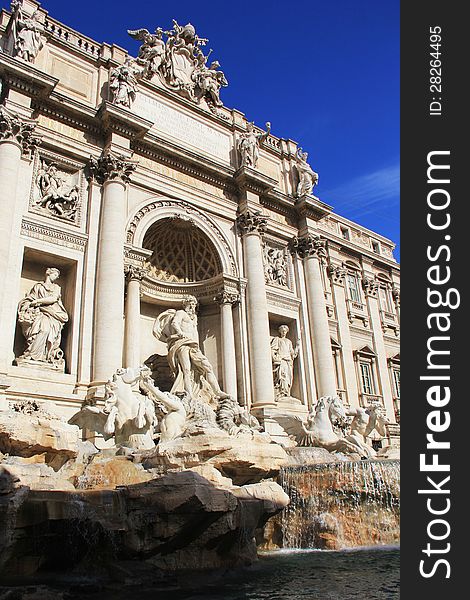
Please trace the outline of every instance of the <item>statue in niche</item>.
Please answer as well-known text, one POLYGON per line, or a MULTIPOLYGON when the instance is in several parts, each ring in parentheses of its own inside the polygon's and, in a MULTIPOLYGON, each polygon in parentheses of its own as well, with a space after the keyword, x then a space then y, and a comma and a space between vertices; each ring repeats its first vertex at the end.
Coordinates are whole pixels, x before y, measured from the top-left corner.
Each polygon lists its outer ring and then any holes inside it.
POLYGON ((260 144, 264 142, 270 134, 271 128, 271 124, 267 121, 266 126, 267 132, 257 133, 255 130, 254 123, 248 121, 246 131, 239 135, 237 142, 237 148, 241 157, 241 167, 247 167, 256 168, 259 157, 259 150, 260 144))
POLYGON ((56 163, 45 164, 47 163, 41 160, 41 165, 36 178, 36 185, 39 191, 39 195, 33 207, 46 210, 51 215, 71 221, 75 221, 80 197, 79 187, 66 181, 62 174, 59 174, 56 163))
POLYGON ((202 352, 199 346, 199 338, 197 326, 197 299, 193 296, 187 296, 183 301, 183 308, 178 310, 172 309, 163 312, 154 323, 153 334, 159 340, 165 342, 168 346, 168 361, 175 380, 171 390, 171 394, 184 393, 190 397, 198 398, 202 397, 220 399, 230 396, 221 390, 209 361, 202 352))
POLYGON ((114 437, 116 446, 129 451, 136 450, 146 450, 154 448, 153 434, 154 428, 157 424, 154 402, 134 388, 136 384, 142 386, 142 381, 149 377, 150 372, 147 367, 142 366, 137 369, 118 369, 111 379, 105 384, 105 401, 103 407, 91 405, 86 405, 69 420, 70 424, 101 434, 106 441, 114 437))
POLYGON ((109 88, 111 97, 111 101, 113 104, 122 106, 129 108, 136 98, 138 75, 139 71, 136 67, 135 60, 128 58, 125 63, 111 70, 109 78, 109 88))
POLYGON ((276 400, 284 398, 290 398, 290 395, 293 383, 293 364, 298 355, 299 351, 298 342, 294 349, 291 339, 286 338, 290 328, 286 325, 281 325, 278 329, 279 337, 273 337, 271 341, 271 348, 273 367, 273 375, 276 400))
POLYGON ((39 52, 43 46, 43 35, 46 29, 40 19, 39 11, 37 10, 30 16, 23 14, 23 2, 14 0, 11 4, 13 21, 12 25, 13 39, 13 55, 33 64, 39 52))
POLYGON ((44 282, 36 283, 27 295, 18 305, 18 320, 26 341, 26 351, 17 359, 17 363, 23 363, 31 362, 41 365, 46 365, 52 368, 63 371, 65 366, 62 349, 60 348, 62 328, 68 320, 68 315, 61 299, 61 287, 54 282, 60 277, 60 271, 55 268, 47 268, 44 282))
POLYGON ((287 272, 287 264, 285 254, 283 250, 266 246, 264 250, 265 264, 265 279, 268 284, 275 284, 284 287, 288 287, 287 272))
POLYGON ((297 197, 308 196, 312 194, 314 186, 317 185, 319 178, 318 174, 314 171, 307 162, 308 156, 308 152, 303 152, 301 148, 298 147, 296 159, 296 166, 299 178, 299 181, 296 192, 297 197))

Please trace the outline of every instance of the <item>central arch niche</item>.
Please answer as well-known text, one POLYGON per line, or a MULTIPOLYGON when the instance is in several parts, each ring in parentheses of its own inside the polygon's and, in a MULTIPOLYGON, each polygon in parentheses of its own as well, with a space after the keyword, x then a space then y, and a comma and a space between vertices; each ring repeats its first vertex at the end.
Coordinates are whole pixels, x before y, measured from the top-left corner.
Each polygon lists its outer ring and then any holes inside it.
POLYGON ((153 224, 146 233, 142 244, 145 249, 151 250, 152 254, 148 260, 151 277, 161 281, 179 283, 192 283, 201 282, 215 277, 223 272, 222 264, 218 253, 213 243, 207 235, 198 228, 192 220, 178 216, 162 219, 153 224))

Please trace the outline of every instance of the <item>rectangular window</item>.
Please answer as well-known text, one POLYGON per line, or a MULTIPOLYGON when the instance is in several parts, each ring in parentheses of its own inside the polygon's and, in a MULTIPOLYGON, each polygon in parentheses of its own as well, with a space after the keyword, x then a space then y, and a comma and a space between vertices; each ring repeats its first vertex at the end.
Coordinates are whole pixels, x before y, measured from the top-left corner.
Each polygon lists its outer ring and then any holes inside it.
POLYGON ((365 362, 361 362, 360 365, 361 379, 362 389, 363 393, 368 394, 374 394, 374 390, 372 378, 371 365, 365 362))
POLYGON ((393 377, 395 392, 397 398, 400 398, 400 370, 396 369, 393 369, 393 377))
POLYGON ((347 287, 350 300, 354 302, 361 303, 361 298, 359 288, 358 281, 356 276, 352 274, 347 274, 347 287))
POLYGON ((350 240, 350 233, 349 229, 345 227, 341 227, 341 233, 343 238, 347 240, 350 240))
POLYGON ((378 242, 374 241, 372 241, 372 249, 374 253, 380 254, 380 244, 378 242))

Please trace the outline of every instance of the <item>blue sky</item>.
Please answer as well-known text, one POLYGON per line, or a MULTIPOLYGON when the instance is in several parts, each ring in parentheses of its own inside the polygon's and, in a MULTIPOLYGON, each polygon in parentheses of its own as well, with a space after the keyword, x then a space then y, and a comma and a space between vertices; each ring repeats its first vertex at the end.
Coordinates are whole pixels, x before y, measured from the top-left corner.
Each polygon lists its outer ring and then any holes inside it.
POLYGON ((82 0, 78 3, 55 0, 45 0, 42 5, 54 17, 96 40, 119 44, 136 54, 139 45, 127 35, 126 30, 144 27, 151 30, 158 26, 169 30, 173 17, 181 24, 192 23, 200 36, 209 38, 208 48, 213 48, 212 58, 219 61, 230 85, 221 92, 225 106, 238 108, 259 125, 271 120, 273 134, 296 140, 309 154, 309 161, 320 177, 315 193, 339 213, 395 241, 399 242, 399 1, 347 0, 280 2, 238 0, 234 2, 181 0, 170 2, 140 0, 134 3, 120 0, 82 0))

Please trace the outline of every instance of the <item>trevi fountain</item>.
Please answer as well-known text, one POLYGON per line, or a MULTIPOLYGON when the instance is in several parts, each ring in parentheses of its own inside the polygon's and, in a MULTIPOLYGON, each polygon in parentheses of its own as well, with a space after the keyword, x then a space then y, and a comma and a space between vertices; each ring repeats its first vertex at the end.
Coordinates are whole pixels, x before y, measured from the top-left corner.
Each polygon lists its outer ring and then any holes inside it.
POLYGON ((1 12, 0 87, 1 323, 0 366, 0 598, 56 599, 154 597, 205 598, 354 598, 350 573, 371 568, 380 547, 393 572, 386 584, 372 573, 360 598, 395 598, 399 518, 399 280, 392 242, 342 218, 313 194, 319 176, 308 164, 308 154, 291 141, 273 137, 269 121, 262 130, 222 103, 220 91, 229 84, 217 61, 207 64, 206 42, 190 25, 128 31, 141 44, 136 59, 118 47, 95 42, 53 19, 36 1, 24 0, 1 12), (310 572, 312 596, 296 590, 285 580, 300 581, 310 572), (323 574, 338 568, 335 586, 324 592, 323 574), (72 68, 80 72, 86 88, 75 88, 72 68))

